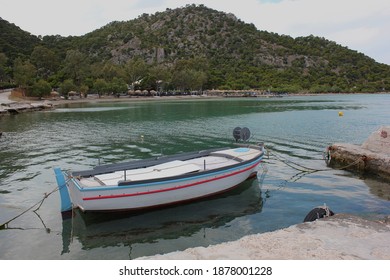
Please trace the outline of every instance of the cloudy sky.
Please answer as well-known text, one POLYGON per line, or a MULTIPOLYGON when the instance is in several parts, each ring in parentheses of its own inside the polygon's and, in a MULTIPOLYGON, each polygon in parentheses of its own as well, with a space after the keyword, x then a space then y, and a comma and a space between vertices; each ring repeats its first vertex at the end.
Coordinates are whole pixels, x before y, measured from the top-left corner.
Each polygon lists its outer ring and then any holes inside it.
POLYGON ((74 35, 82 35, 101 27, 112 21, 125 21, 133 19, 144 13, 152 14, 158 11, 162 12, 169 8, 183 7, 187 4, 203 4, 208 7, 221 11, 234 14, 244 22, 252 23, 260 30, 265 30, 294 37, 313 35, 323 37, 365 54, 382 63, 390 64, 390 0, 248 0, 156 0, 47 0, 0 0, 0 17, 35 35, 52 35, 59 34, 63 36, 74 35))

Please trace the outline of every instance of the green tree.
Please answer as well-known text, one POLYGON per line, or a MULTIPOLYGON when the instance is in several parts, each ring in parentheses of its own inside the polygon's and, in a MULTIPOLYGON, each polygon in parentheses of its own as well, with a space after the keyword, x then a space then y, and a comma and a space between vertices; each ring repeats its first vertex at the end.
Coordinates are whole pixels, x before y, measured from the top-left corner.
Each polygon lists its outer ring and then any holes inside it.
POLYGON ((115 77, 118 78, 125 79, 126 75, 125 76, 125 72, 121 66, 114 64, 110 62, 106 62, 101 69, 101 73, 100 77, 104 78, 106 81, 110 81, 114 79, 115 77))
POLYGON ((174 66, 174 71, 189 70, 191 69, 194 70, 207 72, 210 66, 209 67, 209 63, 207 59, 203 57, 196 57, 194 58, 186 59, 182 59, 177 61, 174 66))
POLYGON ((18 58, 14 61, 13 73, 14 79, 16 83, 17 84, 21 87, 26 87, 33 84, 35 80, 36 74, 36 70, 35 66, 28 61, 23 61, 22 59, 18 58))
POLYGON ((107 85, 107 89, 114 94, 117 95, 117 94, 127 92, 127 85, 122 79, 115 77, 114 77, 112 81, 108 84, 107 85))
POLYGON ((79 89, 80 89, 80 93, 85 97, 83 98, 86 98, 88 93, 89 87, 88 85, 84 84, 82 84, 79 89))
POLYGON ((59 60, 55 53, 51 50, 43 46, 36 46, 31 54, 30 59, 31 57, 31 61, 35 66, 37 70, 37 75, 42 78, 46 79, 57 71, 60 65, 59 60))
POLYGON ((93 85, 93 89, 95 93, 96 92, 99 96, 99 97, 103 94, 107 92, 108 86, 107 82, 103 79, 99 79, 95 80, 95 81, 93 85))
POLYGON ((125 72, 126 82, 130 85, 134 87, 136 87, 136 85, 142 81, 142 79, 146 77, 148 73, 148 67, 144 60, 140 59, 133 59, 128 61, 125 65, 125 72))
POLYGON ((151 83, 149 87, 154 89, 159 92, 162 92, 171 82, 172 76, 172 72, 171 74, 172 69, 168 66, 160 64, 159 65, 155 65, 150 68, 149 71, 149 79, 148 79, 151 83))
POLYGON ((7 72, 9 71, 7 65, 8 60, 7 56, 3 53, 0 53, 0 87, 3 83, 4 85, 7 79, 8 80, 9 77, 7 72))
POLYGON ((72 79, 75 83, 77 85, 81 85, 81 84, 86 76, 87 78, 89 69, 88 66, 88 62, 87 58, 84 54, 77 50, 69 50, 68 52, 67 50, 66 58, 65 58, 63 70, 67 77, 67 78, 72 79))
POLYGON ((63 82, 62 83, 60 87, 60 93, 68 97, 68 93, 72 91, 76 91, 77 90, 77 86, 75 84, 72 79, 68 79, 63 82))
POLYGON ((40 80, 33 84, 32 89, 31 91, 33 96, 38 97, 48 96, 50 94, 51 90, 51 86, 47 81, 40 79, 40 80))
POLYGON ((189 69, 191 70, 184 70, 178 71, 173 73, 172 82, 173 86, 180 90, 184 92, 196 90, 202 90, 204 84, 206 83, 207 79, 207 75, 202 71, 193 70, 189 69))

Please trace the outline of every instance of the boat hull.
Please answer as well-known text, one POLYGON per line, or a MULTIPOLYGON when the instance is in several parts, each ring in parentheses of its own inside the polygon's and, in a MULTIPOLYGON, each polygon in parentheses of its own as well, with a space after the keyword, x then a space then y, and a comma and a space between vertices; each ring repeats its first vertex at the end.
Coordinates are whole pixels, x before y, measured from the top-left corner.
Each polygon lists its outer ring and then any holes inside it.
POLYGON ((71 199, 74 207, 78 207, 83 211, 108 211, 131 210, 140 210, 150 208, 161 207, 169 205, 183 203, 219 194, 230 190, 257 173, 261 158, 260 157, 252 161, 228 168, 211 172, 178 178, 170 178, 166 180, 151 182, 142 182, 129 185, 91 188, 82 188, 78 183, 77 179, 71 178, 67 184, 71 199))

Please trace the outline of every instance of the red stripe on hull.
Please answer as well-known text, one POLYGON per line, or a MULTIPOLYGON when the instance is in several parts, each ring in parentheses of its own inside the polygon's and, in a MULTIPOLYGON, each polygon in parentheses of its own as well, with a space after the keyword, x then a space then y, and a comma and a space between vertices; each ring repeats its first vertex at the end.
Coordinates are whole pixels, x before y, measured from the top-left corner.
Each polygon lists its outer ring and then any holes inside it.
POLYGON ((130 194, 125 194, 113 195, 103 196, 87 197, 83 198, 84 201, 91 200, 92 200, 119 198, 137 196, 146 195, 164 192, 172 191, 186 188, 210 182, 223 179, 229 177, 234 176, 247 171, 255 167, 259 164, 259 162, 245 169, 228 174, 218 177, 201 181, 193 183, 175 187, 163 189, 161 190, 155 190, 151 191, 134 193, 130 194))

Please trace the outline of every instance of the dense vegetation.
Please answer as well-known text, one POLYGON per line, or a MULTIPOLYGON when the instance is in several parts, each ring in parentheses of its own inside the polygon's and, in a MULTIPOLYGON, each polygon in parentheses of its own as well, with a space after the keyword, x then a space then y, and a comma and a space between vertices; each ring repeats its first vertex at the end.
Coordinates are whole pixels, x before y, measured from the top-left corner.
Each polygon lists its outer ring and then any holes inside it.
POLYGON ((348 49, 326 39, 313 36, 295 38, 257 30, 254 25, 242 22, 233 15, 215 11, 204 6, 189 5, 182 8, 157 13, 153 15, 143 14, 136 19, 125 22, 113 22, 84 36, 74 37, 51 36, 37 37, 26 32, 0 18, 0 87, 18 86, 29 89, 29 93, 33 95, 47 94, 53 88, 57 88, 63 93, 74 91, 85 93, 117 93, 126 92, 128 87, 135 90, 175 91, 198 91, 207 89, 260 90, 278 92, 373 92, 390 91, 390 66, 378 63, 363 54, 348 49))

